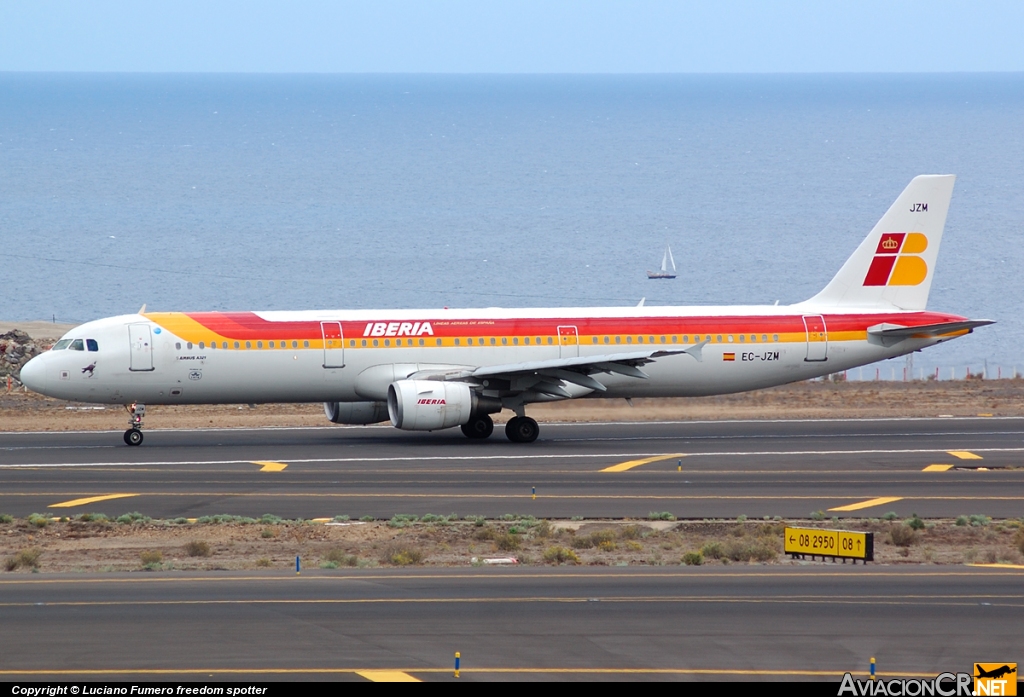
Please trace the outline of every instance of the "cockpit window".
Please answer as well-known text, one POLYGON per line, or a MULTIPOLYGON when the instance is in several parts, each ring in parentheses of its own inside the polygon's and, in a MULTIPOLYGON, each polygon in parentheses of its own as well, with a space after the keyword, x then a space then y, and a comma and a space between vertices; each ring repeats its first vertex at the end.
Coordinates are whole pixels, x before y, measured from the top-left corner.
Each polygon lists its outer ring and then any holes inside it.
POLYGON ((83 339, 74 339, 68 348, 71 350, 83 351, 85 350, 84 343, 83 339))
POLYGON ((62 339, 53 346, 51 350, 62 350, 66 349, 71 342, 71 339, 62 339))
POLYGON ((93 352, 98 352, 98 344, 96 340, 90 339, 86 339, 86 343, 88 351, 93 352))

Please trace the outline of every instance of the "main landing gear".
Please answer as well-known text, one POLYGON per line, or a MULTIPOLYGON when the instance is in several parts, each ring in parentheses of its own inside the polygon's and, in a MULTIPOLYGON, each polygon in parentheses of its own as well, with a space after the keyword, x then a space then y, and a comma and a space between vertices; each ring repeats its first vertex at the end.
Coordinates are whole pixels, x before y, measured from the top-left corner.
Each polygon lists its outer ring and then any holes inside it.
POLYGON ((494 427, 493 421, 489 414, 481 414, 473 417, 465 424, 460 427, 465 435, 471 439, 486 439, 492 434, 494 427))
POLYGON ((129 413, 130 417, 130 428, 124 432, 124 442, 130 446, 139 446, 143 441, 143 432, 142 434, 143 419, 145 412, 145 405, 134 403, 130 405, 126 405, 126 409, 129 413))
POLYGON ((539 425, 534 419, 524 416, 515 416, 507 422, 505 430, 507 436, 510 441, 520 443, 530 443, 536 440, 539 434, 539 425))

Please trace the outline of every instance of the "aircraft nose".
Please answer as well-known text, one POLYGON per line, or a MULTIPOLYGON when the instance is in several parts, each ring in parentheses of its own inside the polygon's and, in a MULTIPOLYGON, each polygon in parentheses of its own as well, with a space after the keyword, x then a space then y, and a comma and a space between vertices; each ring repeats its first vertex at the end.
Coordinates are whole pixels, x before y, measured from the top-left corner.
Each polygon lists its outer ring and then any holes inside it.
POLYGON ((43 363, 43 356, 37 356, 29 361, 21 369, 19 378, 22 383, 31 390, 38 393, 44 393, 46 385, 45 370, 43 363))

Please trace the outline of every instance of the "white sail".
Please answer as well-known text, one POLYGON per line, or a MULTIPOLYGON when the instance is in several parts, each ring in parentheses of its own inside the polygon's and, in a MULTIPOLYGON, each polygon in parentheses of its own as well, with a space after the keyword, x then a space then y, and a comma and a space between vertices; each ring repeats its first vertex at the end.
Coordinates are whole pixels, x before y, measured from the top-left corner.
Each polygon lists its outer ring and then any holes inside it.
MULTIPOLYGON (((666 252, 668 259, 671 264, 671 269, 674 273, 676 270, 676 266, 672 254, 670 246, 667 245, 666 252)), ((664 260, 663 263, 663 270, 667 270, 664 267, 664 260)))

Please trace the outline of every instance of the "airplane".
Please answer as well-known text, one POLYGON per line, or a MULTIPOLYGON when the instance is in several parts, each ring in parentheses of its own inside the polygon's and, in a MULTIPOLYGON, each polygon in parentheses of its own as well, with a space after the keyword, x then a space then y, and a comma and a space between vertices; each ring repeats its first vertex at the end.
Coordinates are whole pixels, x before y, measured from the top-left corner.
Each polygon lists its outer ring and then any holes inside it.
POLYGON ((327 419, 336 424, 371 424, 385 421, 402 430, 433 431, 459 426, 469 439, 488 438, 494 427, 491 415, 507 409, 515 413, 504 428, 509 441, 527 443, 537 440, 540 426, 525 411, 533 403, 592 397, 619 398, 703 396, 747 391, 824 376, 936 345, 994 322, 925 310, 955 179, 954 175, 922 175, 914 178, 825 288, 807 301, 785 306, 653 307, 225 312, 145 312, 97 320, 80 325, 23 367, 19 378, 30 390, 61 399, 125 405, 130 414, 125 444, 141 445, 145 405, 300 402, 323 402, 327 419))

